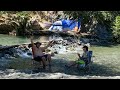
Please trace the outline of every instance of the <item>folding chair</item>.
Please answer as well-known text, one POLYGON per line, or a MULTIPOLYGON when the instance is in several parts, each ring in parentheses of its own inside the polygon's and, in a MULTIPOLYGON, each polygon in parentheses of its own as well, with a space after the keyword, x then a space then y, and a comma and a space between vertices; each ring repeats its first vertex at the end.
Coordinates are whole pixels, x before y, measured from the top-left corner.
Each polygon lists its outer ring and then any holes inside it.
POLYGON ((83 68, 81 69, 84 69, 86 72, 87 68, 89 72, 90 71, 92 63, 93 63, 92 54, 93 56, 93 51, 89 51, 88 56, 88 63, 83 67, 82 68, 80 64, 78 64, 77 68, 79 69, 83 68))
POLYGON ((93 55, 93 51, 89 51, 88 58, 88 64, 84 67, 87 68, 87 66, 90 71, 91 67, 91 66, 93 62, 92 55, 93 55))
POLYGON ((42 61, 39 62, 34 60, 34 51, 32 46, 32 53, 33 59, 32 57, 31 63, 32 67, 35 67, 33 68, 37 67, 38 63, 40 68, 42 64, 42 61))

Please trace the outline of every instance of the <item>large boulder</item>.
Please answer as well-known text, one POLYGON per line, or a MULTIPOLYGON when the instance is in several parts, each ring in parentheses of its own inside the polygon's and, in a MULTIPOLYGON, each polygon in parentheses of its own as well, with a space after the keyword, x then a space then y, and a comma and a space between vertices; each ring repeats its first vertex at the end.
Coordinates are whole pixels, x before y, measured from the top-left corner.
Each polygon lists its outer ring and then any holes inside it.
POLYGON ((12 18, 5 15, 1 16, 0 17, 0 33, 3 34, 9 34, 9 32, 11 32, 15 29, 13 25, 14 24, 16 24, 16 22, 12 22, 12 18))
POLYGON ((32 21, 31 25, 31 29, 36 30, 42 30, 43 29, 40 25, 38 21, 34 20, 36 21, 32 21))
POLYGON ((11 32, 14 28, 10 25, 4 24, 0 24, 0 33, 3 34, 9 34, 9 32, 11 32))

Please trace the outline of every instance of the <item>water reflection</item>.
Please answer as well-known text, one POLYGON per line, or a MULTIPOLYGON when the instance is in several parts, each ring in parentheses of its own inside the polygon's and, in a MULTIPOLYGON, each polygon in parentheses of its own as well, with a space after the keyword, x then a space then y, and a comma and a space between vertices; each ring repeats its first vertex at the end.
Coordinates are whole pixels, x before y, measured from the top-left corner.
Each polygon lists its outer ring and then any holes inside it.
POLYGON ((38 41, 43 42, 49 41, 49 36, 40 36, 38 40, 38 41))
POLYGON ((30 41, 27 37, 19 37, 15 36, 7 35, 0 34, 0 45, 15 45, 25 43, 31 42, 30 41))
MULTIPOLYGON (((28 36, 24 37, 16 36, 6 35, 0 34, 0 45, 14 45, 26 43, 30 43, 30 38, 26 37, 28 36)), ((43 42, 49 41, 49 36, 34 36, 34 41, 38 41, 43 42)))
MULTIPOLYGON (((55 35, 47 36, 34 36, 34 40, 32 41, 37 42, 35 41, 43 42, 47 42, 53 40, 55 41, 55 44, 51 47, 47 48, 51 51, 51 53, 63 54, 70 53, 76 53, 80 51, 82 51, 82 49, 81 45, 79 45, 77 41, 79 41, 79 40, 73 37, 62 37, 58 34, 53 34, 55 35)), ((18 45, 25 43, 30 43, 30 38, 26 37, 20 37, 5 35, 1 35, 0 33, 0 44, 3 45, 15 45, 20 44, 18 45)), ((19 57, 21 54, 22 56, 20 57, 27 56, 27 53, 24 52, 20 50, 20 51, 24 53, 20 53, 19 57)))

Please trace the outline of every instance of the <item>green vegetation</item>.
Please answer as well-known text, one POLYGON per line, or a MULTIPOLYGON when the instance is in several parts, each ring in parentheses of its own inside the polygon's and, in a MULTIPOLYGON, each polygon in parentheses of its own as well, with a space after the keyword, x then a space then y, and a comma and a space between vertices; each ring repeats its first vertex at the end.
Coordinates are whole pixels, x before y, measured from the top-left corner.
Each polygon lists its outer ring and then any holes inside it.
MULTIPOLYGON (((63 11, 64 16, 70 17, 74 17, 72 18, 77 19, 79 16, 81 20, 81 32, 90 32, 90 33, 98 31, 98 27, 96 30, 96 26, 98 25, 101 25, 101 27, 105 27, 108 32, 109 32, 111 36, 111 40, 117 42, 115 43, 120 43, 120 36, 119 23, 120 11, 63 11)), ((39 20, 40 22, 44 17, 47 21, 48 18, 43 11, 0 11, 0 16, 5 15, 7 16, 7 19, 4 20, 8 23, 7 24, 12 26, 13 27, 8 29, 16 30, 17 31, 17 35, 20 36, 24 36, 27 31, 28 33, 31 29, 30 23, 29 25, 28 23, 31 17, 35 16, 33 15, 38 15, 39 20), (42 19, 41 18, 42 16, 42 19)), ((12 30, 10 30, 4 29, 7 31, 7 32, 12 30)), ((56 15, 58 12, 59 11, 55 11, 56 15)), ((60 17, 59 13, 58 16, 60 17)), ((104 33, 104 28, 103 31, 104 33)), ((5 30, 0 30, 3 31, 5 30)))
POLYGON ((24 36, 26 32, 27 28, 27 24, 29 19, 30 18, 26 17, 21 18, 20 16, 19 20, 18 24, 19 22, 19 25, 16 30, 17 31, 17 35, 20 36, 24 35, 22 36, 24 36))
POLYGON ((114 41, 115 39, 117 43, 120 43, 120 16, 117 16, 113 23, 114 23, 113 29, 114 41))
POLYGON ((113 38, 115 42, 120 43, 120 35, 119 24, 120 26, 119 21, 119 19, 120 11, 64 11, 64 13, 68 15, 74 17, 72 18, 76 18, 80 17, 81 19, 81 31, 86 32, 90 31, 95 32, 95 26, 99 24, 106 27, 107 31, 111 33, 112 37, 112 40, 113 38))

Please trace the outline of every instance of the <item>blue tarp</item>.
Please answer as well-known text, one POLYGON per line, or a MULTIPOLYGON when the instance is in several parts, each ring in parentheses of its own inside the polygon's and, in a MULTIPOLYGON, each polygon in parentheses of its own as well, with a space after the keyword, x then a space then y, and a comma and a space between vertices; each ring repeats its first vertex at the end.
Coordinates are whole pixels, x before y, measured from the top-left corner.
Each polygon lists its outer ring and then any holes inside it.
POLYGON ((53 30, 57 29, 57 30, 61 31, 66 28, 70 30, 72 30, 77 26, 79 29, 80 27, 80 19, 77 20, 79 21, 72 20, 68 20, 62 19, 64 20, 54 22, 53 24, 49 29, 49 30, 53 30))

